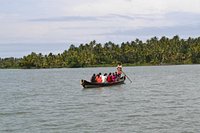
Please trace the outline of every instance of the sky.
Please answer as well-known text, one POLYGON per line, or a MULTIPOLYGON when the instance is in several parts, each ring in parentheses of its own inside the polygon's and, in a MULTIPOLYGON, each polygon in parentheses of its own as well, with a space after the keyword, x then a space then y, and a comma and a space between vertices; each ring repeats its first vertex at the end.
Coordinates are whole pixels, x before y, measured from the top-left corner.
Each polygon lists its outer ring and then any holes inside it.
POLYGON ((22 57, 33 52, 45 54, 51 53, 61 53, 68 48, 72 44, 78 45, 82 43, 84 44, 94 40, 98 43, 104 43, 110 41, 119 44, 123 42, 132 41, 138 38, 141 40, 149 39, 155 36, 159 38, 165 36, 170 38, 178 34, 181 38, 196 37, 200 37, 200 0, 0 0, 0 58, 11 57, 22 57))

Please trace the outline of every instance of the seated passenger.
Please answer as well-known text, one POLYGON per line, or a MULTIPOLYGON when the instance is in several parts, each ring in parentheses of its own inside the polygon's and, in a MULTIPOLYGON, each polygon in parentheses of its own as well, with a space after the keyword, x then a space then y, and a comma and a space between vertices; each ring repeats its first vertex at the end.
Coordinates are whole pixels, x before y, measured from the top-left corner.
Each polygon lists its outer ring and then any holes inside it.
POLYGON ((102 74, 102 83, 106 83, 107 81, 107 74, 106 72, 103 76, 102 74))
POLYGON ((114 80, 118 81, 119 81, 119 80, 121 76, 122 75, 119 75, 116 71, 115 74, 116 79, 114 80))
POLYGON ((96 82, 96 75, 94 73, 93 76, 91 78, 91 82, 96 82))
POLYGON ((114 72, 112 75, 112 81, 115 82, 117 77, 116 76, 114 72))
POLYGON ((107 77, 107 82, 112 82, 112 76, 110 72, 109 75, 107 77))
POLYGON ((96 82, 98 83, 102 83, 102 77, 98 74, 96 77, 96 82))

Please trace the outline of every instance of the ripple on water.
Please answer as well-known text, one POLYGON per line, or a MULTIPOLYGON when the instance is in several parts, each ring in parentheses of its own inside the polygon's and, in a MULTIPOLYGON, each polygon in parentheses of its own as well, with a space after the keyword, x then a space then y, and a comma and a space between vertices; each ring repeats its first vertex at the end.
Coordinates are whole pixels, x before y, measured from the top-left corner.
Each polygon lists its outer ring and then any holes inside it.
POLYGON ((94 73, 98 71, 112 71, 116 68, 91 68, 69 69, 23 70, 0 70, 0 81, 2 81, 0 85, 0 131, 5 133, 14 132, 18 133, 25 132, 46 132, 50 133, 59 132, 119 132, 145 132, 158 133, 162 132, 171 133, 177 132, 179 133, 200 132, 200 92, 199 88, 200 84, 200 69, 199 65, 188 65, 184 66, 130 67, 125 67, 126 72, 133 81, 133 84, 126 80, 126 84, 120 86, 106 87, 84 90, 80 85, 79 81, 89 77, 94 73))

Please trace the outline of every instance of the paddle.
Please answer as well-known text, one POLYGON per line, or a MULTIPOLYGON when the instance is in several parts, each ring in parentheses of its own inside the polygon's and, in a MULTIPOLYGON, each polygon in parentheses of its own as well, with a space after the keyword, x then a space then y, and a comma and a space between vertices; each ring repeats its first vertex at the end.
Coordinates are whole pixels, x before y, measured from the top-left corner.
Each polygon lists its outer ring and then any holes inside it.
POLYGON ((128 78, 131 83, 132 83, 132 80, 122 71, 123 74, 128 78))

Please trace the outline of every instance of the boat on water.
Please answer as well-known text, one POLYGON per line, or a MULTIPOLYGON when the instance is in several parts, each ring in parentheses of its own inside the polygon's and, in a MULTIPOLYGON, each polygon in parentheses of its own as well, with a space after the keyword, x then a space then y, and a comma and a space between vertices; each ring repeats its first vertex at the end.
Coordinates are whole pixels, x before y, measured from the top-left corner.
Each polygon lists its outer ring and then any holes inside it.
POLYGON ((112 82, 100 83, 94 82, 90 82, 86 80, 81 79, 83 80, 81 80, 81 85, 85 88, 94 88, 101 87, 112 86, 117 85, 124 84, 125 79, 126 81, 126 76, 121 77, 118 81, 112 82))

